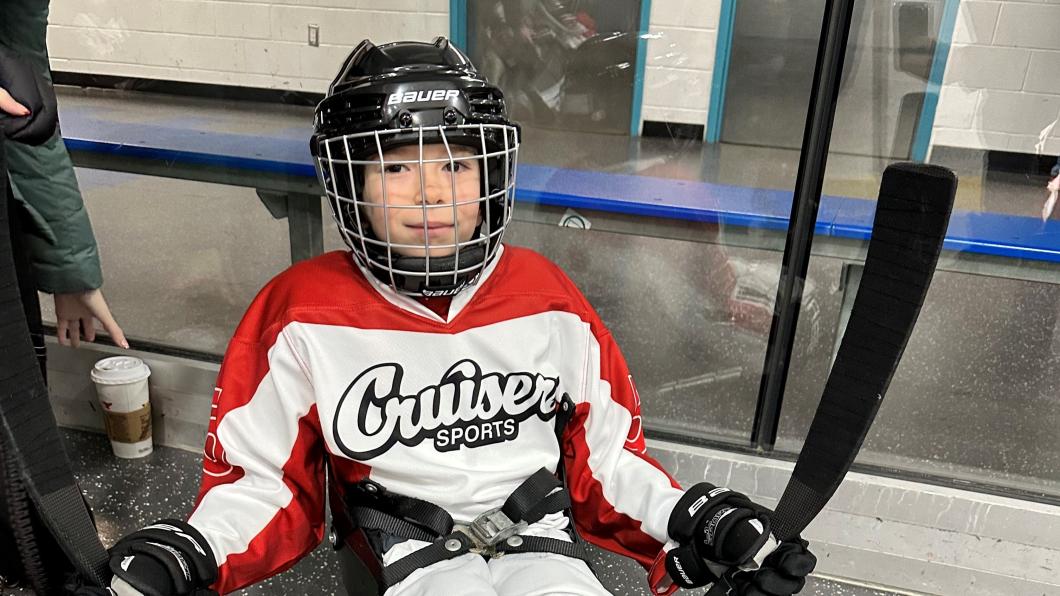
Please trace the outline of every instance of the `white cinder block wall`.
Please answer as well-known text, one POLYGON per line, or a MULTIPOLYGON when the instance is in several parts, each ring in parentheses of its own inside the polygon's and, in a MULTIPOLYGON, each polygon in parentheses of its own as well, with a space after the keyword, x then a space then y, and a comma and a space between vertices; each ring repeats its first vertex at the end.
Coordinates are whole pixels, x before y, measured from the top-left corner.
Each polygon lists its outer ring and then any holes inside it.
MULTIPOLYGON (((293 90, 323 91, 352 46, 367 36, 379 43, 401 39, 426 39, 449 33, 449 0, 275 0, 271 2, 200 0, 63 0, 52 3, 49 36, 53 68, 66 71, 293 90), (320 47, 309 47, 306 37, 309 23, 320 27, 320 47)), ((1060 117, 1060 0, 962 0, 933 129, 933 145, 1060 154, 1060 123, 1039 146, 1039 134, 1060 117)), ((696 124, 706 124, 722 0, 652 0, 641 119, 696 124)))
MULTIPOLYGON (((51 4, 49 43, 53 69, 64 71, 256 87, 323 92, 352 46, 367 36, 377 43, 403 39, 426 39, 449 34, 449 0, 274 0, 270 2, 198 0, 60 0, 51 4), (307 45, 307 25, 320 26, 320 47, 307 45)), ((643 119, 698 124, 706 123, 721 0, 653 0, 642 112, 643 119)))
POLYGON ((642 112, 642 119, 669 122, 705 125, 707 121, 722 0, 653 0, 651 5, 649 35, 647 46, 642 112))
POLYGON ((994 1, 962 0, 960 6, 933 129, 932 144, 979 149, 991 149, 1057 155, 1060 151, 1060 123, 1056 124, 1041 144, 1039 136, 1060 118, 1060 3, 1056 0, 1014 0, 994 1))
POLYGON ((449 33, 449 0, 274 0, 267 2, 198 0, 63 0, 52 2, 48 43, 54 70, 217 84, 323 92, 354 45, 366 37, 379 44, 400 39, 428 39, 449 33), (319 25, 319 48, 307 44, 307 25, 319 25))

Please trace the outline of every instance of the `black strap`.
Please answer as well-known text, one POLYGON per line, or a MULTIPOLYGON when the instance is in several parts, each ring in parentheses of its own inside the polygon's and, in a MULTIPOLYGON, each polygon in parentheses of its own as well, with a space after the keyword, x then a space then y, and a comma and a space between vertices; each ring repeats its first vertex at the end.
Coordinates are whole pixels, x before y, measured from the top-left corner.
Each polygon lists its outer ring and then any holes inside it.
POLYGON ((441 533, 432 532, 394 516, 369 507, 355 507, 350 511, 360 526, 366 529, 378 530, 388 534, 404 538, 430 542, 436 540, 441 533))
MULTIPOLYGON (((391 493, 377 483, 365 481, 355 487, 360 497, 358 504, 349 504, 350 513, 360 527, 403 538, 433 543, 382 568, 382 583, 388 587, 402 581, 418 569, 471 552, 473 540, 461 531, 453 531, 454 523, 448 512, 434 504, 423 500, 391 493)), ((534 524, 547 514, 568 510, 571 506, 569 494, 564 487, 563 442, 564 430, 575 409, 571 398, 566 393, 557 406, 555 432, 561 455, 557 470, 559 478, 543 467, 526 479, 506 500, 501 510, 511 520, 534 524)), ((493 547, 497 554, 540 552, 553 553, 589 562, 587 552, 581 543, 546 537, 519 535, 493 547)), ((571 520, 572 540, 578 539, 571 520)))
MULTIPOLYGON (((9 455, 20 469, 25 490, 36 506, 41 518, 67 556, 87 580, 99 586, 109 585, 108 555, 101 542, 66 457, 30 340, 16 284, 11 284, 14 266, 5 218, 0 216, 0 323, 3 327, 0 344, 4 357, 0 362, 0 428, 11 451, 9 455)), ((8 185, 5 176, 0 181, 0 200, 7 201, 8 185)), ((1 211, 6 211, 6 201, 1 211)))
POLYGON ((451 559, 469 552, 471 547, 471 539, 461 532, 453 532, 435 541, 430 545, 414 552, 383 568, 383 581, 388 588, 405 579, 415 571, 442 561, 451 559))
POLYGON ((563 540, 549 537, 520 535, 514 546, 511 539, 501 544, 496 549, 498 553, 508 554, 529 553, 536 553, 541 552, 557 554, 589 562, 588 554, 582 543, 576 542, 570 542, 563 540))
POLYGON ((557 512, 569 507, 570 503, 568 493, 564 490, 555 490, 563 488, 559 479, 545 468, 541 468, 525 480, 507 499, 501 509, 508 518, 514 521, 525 521, 529 523, 534 523, 540 520, 545 514, 557 512))
POLYGON ((568 394, 564 393, 560 401, 557 405, 555 420, 555 434, 562 451, 563 439, 563 434, 567 424, 573 415, 575 410, 573 401, 568 394))
POLYGON ((442 508, 430 502, 412 497, 402 496, 387 493, 386 499, 388 513, 394 516, 413 523, 433 533, 434 538, 447 534, 453 530, 454 522, 449 513, 442 508))

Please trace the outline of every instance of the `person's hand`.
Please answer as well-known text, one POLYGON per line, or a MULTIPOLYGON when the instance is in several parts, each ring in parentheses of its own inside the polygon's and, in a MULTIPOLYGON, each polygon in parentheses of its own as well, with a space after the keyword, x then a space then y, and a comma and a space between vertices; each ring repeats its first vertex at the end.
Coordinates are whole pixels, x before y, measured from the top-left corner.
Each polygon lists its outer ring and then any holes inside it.
POLYGON ((212 550, 201 533, 188 523, 177 520, 168 519, 159 521, 121 539, 110 551, 110 569, 114 574, 110 587, 112 592, 120 596, 173 596, 213 594, 208 588, 217 579, 218 569, 212 550))
POLYGON ((27 116, 31 114, 30 110, 12 98, 10 94, 2 87, 0 87, 0 110, 12 116, 21 117, 27 116))
POLYGON ((129 345, 122 330, 113 317, 100 289, 95 289, 84 292, 72 293, 58 293, 54 295, 58 340, 61 345, 71 345, 75 348, 79 347, 81 337, 90 342, 95 341, 96 329, 93 321, 97 319, 115 344, 127 349, 129 345))
POLYGON ((1048 183, 1046 188, 1050 192, 1043 205, 1042 214, 1042 218, 1043 222, 1048 220, 1052 214, 1060 194, 1060 175, 1057 175, 1048 183))
POLYGON ((735 570, 723 577, 721 589, 731 590, 723 593, 731 593, 740 596, 788 596, 799 593, 805 585, 806 577, 815 567, 817 559, 808 549, 808 542, 796 537, 780 544, 764 560, 758 568, 750 571, 735 570))
POLYGON ((12 52, 0 45, 0 134, 12 141, 33 145, 40 145, 55 135, 57 124, 57 104, 53 88, 47 79, 16 52, 12 52))
POLYGON ((674 507, 668 523, 668 535, 681 545, 666 552, 665 566, 670 579, 680 587, 691 588, 712 585, 708 596, 721 594, 741 596, 788 596, 799 592, 805 584, 805 576, 813 570, 817 559, 807 548, 807 543, 798 537, 779 543, 770 530, 772 511, 755 503, 742 494, 703 482, 690 487, 674 507))

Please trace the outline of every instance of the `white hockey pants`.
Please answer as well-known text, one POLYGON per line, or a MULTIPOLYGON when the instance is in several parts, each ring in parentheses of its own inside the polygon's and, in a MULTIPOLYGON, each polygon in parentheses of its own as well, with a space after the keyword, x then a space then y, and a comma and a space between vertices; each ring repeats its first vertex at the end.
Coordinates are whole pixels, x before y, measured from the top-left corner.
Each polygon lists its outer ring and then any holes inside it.
MULTIPOLYGON (((551 553, 530 553, 512 554, 487 560, 478 554, 468 553, 455 558, 440 562, 418 570, 386 591, 385 596, 443 596, 457 594, 466 596, 611 596, 610 592, 603 586, 582 560, 551 553)), ((423 547, 429 543, 410 540, 395 546, 384 558, 388 562, 423 547)))

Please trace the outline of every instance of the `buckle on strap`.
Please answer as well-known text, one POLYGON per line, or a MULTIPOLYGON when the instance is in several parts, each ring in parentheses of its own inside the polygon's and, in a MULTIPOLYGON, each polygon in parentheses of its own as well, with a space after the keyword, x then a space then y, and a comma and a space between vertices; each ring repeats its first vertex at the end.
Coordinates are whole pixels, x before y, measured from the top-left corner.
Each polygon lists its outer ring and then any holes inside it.
POLYGON ((465 527, 461 525, 458 529, 463 530, 475 543, 476 547, 486 550, 492 550, 495 545, 506 540, 510 537, 524 532, 528 527, 528 523, 524 521, 512 521, 499 507, 483 513, 465 527))

